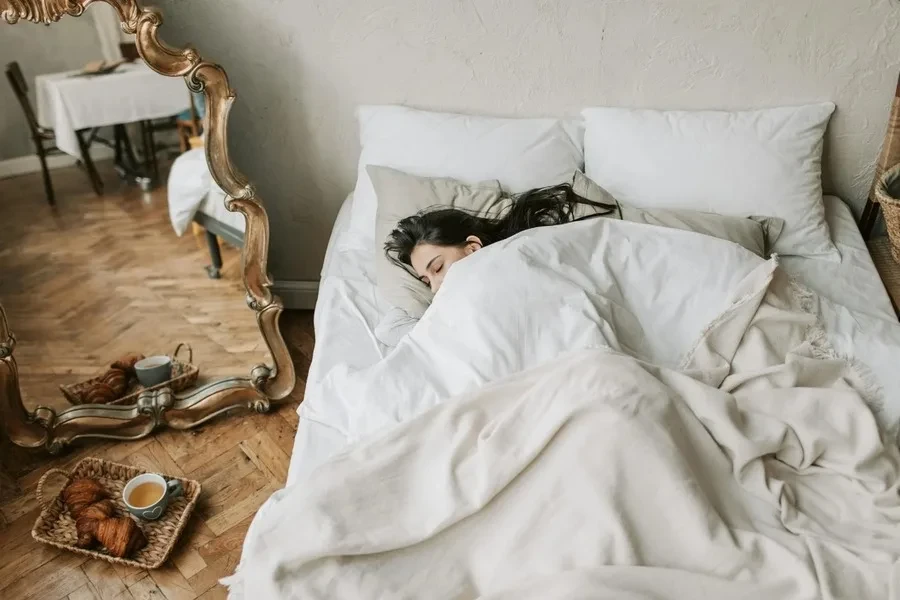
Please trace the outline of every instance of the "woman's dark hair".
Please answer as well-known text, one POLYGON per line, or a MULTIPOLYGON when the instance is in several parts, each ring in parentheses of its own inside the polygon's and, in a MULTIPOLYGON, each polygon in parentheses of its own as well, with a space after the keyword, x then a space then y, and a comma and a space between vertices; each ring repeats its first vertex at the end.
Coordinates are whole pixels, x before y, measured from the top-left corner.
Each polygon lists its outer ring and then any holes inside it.
POLYGON ((503 240, 525 230, 542 226, 556 225, 586 218, 608 214, 616 209, 616 205, 588 200, 575 193, 570 183, 565 183, 554 186, 530 190, 513 197, 509 207, 505 212, 494 218, 482 216, 459 209, 438 206, 426 209, 415 215, 402 219, 388 236, 384 246, 387 257, 401 268, 411 267, 411 253, 418 244, 425 243, 441 246, 463 246, 470 235, 478 236, 484 246, 503 240), (594 206, 597 210, 577 219, 573 216, 578 205, 594 206))

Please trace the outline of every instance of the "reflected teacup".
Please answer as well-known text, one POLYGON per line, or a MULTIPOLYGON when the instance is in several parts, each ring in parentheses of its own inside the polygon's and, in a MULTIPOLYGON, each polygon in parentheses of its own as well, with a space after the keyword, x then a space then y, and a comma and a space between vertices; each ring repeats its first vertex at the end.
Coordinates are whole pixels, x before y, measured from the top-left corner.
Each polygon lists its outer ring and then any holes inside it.
POLYGON ((172 367, 171 358, 163 355, 148 357, 136 362, 134 366, 136 375, 140 383, 146 387, 151 387, 165 382, 171 379, 172 367))
POLYGON ((175 479, 167 481, 160 475, 149 473, 132 478, 123 489, 123 499, 126 506, 133 515, 146 520, 154 520, 159 518, 165 511, 170 500, 183 494, 183 487, 181 482, 175 479))

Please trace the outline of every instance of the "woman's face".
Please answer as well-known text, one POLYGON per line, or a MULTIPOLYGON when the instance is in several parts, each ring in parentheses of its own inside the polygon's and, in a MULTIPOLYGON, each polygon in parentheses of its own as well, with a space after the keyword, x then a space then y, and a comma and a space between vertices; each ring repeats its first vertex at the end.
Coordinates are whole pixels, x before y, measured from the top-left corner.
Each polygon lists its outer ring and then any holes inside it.
POLYGON ((482 244, 479 238, 475 236, 469 236, 463 246, 445 246, 422 243, 418 244, 412 251, 410 257, 412 267, 422 282, 429 286, 433 292, 437 292, 442 283, 446 273, 452 264, 481 248, 482 244))

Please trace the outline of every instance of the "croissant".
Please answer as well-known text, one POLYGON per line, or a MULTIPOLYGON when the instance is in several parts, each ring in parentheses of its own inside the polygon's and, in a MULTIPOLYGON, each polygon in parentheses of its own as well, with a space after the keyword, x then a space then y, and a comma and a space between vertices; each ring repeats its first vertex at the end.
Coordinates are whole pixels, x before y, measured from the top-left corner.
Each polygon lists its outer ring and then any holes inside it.
POLYGON ((128 517, 115 517, 115 508, 106 491, 98 481, 88 478, 80 478, 72 481, 62 492, 62 499, 75 520, 77 536, 76 545, 81 548, 90 548, 98 542, 111 554, 118 557, 124 557, 144 547, 148 541, 138 525, 128 517))
POLYGON ((77 538, 76 545, 81 548, 89 548, 94 546, 96 542, 95 536, 99 522, 113 517, 115 510, 113 503, 109 500, 101 500, 82 509, 75 521, 76 525, 77 538))
POLYGON ((73 517, 77 519, 85 508, 109 497, 106 491, 99 482, 93 479, 85 478, 80 478, 74 480, 68 484, 62 493, 62 498, 64 503, 69 509, 73 517))
POLYGON ((130 353, 125 355, 118 360, 111 364, 111 369, 119 370, 133 376, 134 374, 134 367, 135 363, 143 359, 143 355, 135 353, 130 353))
POLYGON ((100 381, 93 384, 79 394, 82 404, 103 404, 113 401, 122 397, 127 389, 129 384, 136 376, 134 368, 135 363, 144 358, 141 354, 129 353, 112 363, 109 369, 99 377, 100 381))
POLYGON ((113 387, 106 383, 102 382, 96 382, 82 392, 81 397, 83 404, 104 404, 117 399, 122 396, 122 392, 117 392, 113 387))
POLYGON ((107 550, 111 554, 118 557, 125 557, 144 547, 147 542, 145 535, 137 524, 130 517, 118 517, 97 521, 95 537, 107 550))

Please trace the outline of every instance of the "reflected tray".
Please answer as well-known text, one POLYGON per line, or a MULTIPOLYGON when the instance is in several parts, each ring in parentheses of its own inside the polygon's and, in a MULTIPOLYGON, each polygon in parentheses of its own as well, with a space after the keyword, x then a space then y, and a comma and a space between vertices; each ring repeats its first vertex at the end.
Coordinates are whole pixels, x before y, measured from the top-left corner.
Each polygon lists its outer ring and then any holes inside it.
MULTIPOLYGON (((192 349, 187 343, 180 343, 170 357, 172 361, 172 376, 169 380, 150 387, 145 387, 136 381, 132 383, 124 396, 118 399, 103 404, 106 405, 119 405, 135 403, 142 392, 149 390, 155 390, 167 387, 174 392, 178 392, 193 386, 199 377, 199 367, 193 364, 193 354, 192 349), (187 362, 179 360, 178 356, 183 347, 188 350, 188 358, 187 362)), ((70 404, 77 405, 83 404, 81 400, 82 392, 87 388, 102 380, 100 374, 87 380, 72 384, 60 385, 60 390, 70 404)))

